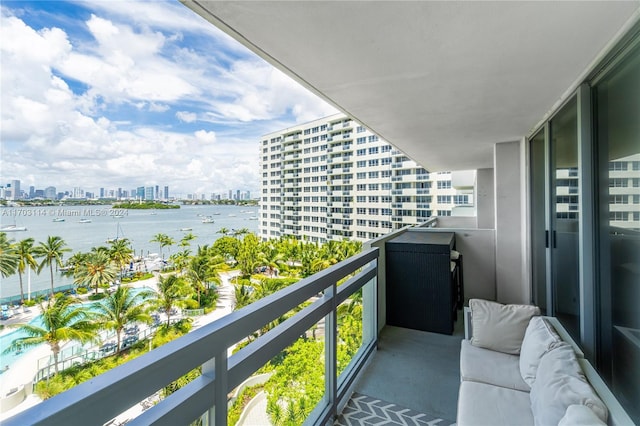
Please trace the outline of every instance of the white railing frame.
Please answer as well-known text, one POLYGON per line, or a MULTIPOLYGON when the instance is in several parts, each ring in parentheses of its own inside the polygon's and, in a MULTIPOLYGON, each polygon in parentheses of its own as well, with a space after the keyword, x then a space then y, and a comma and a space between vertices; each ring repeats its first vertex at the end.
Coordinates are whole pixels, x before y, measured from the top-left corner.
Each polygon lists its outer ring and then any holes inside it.
MULTIPOLYGON (((341 375, 342 385, 338 388, 336 369, 336 307, 353 293, 370 282, 376 284, 378 248, 371 248, 194 331, 37 405, 4 421, 3 426, 32 424, 69 426, 90 424, 104 424, 193 369, 202 366, 202 375, 130 421, 130 425, 164 425, 187 424, 203 416, 205 424, 225 425, 227 416, 227 395, 231 391, 320 320, 325 317, 325 352, 329 354, 326 366, 327 375, 325 397, 312 413, 306 423, 324 424, 337 414, 337 405, 345 398, 347 390, 376 347, 376 331, 369 329, 376 319, 363 320, 363 336, 371 336, 370 341, 365 341, 347 369, 341 375), (258 329, 318 294, 323 296, 227 359, 227 350, 258 329), (338 281, 357 271, 357 274, 339 287, 335 287, 338 281)), ((369 295, 376 291, 365 291, 369 295)))

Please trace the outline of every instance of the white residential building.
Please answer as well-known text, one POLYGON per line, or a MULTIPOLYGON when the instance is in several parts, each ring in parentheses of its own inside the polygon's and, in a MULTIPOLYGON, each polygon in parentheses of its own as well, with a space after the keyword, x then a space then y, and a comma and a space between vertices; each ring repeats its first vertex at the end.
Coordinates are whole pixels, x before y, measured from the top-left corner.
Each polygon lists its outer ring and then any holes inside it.
POLYGON ((383 235, 394 229, 425 222, 430 216, 448 216, 458 214, 455 207, 465 207, 466 215, 474 215, 473 192, 475 173, 471 171, 471 190, 467 186, 462 193, 452 186, 452 174, 448 172, 430 173, 363 126, 342 113, 264 135, 260 144, 261 185, 259 234, 264 240, 287 235, 316 242, 348 238, 364 241, 383 235))

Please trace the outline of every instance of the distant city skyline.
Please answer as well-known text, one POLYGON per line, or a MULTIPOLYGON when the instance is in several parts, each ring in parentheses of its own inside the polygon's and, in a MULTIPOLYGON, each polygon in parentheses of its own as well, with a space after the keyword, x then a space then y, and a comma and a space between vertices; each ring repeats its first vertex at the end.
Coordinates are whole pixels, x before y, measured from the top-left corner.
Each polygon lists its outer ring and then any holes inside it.
POLYGON ((248 189, 230 189, 219 192, 212 191, 199 193, 198 192, 176 193, 170 191, 170 185, 135 185, 129 184, 115 188, 101 187, 96 189, 77 186, 70 188, 63 188, 48 184, 40 187, 33 185, 25 187, 19 179, 15 179, 8 182, 0 182, 0 199, 16 201, 26 199, 60 199, 64 198, 79 199, 136 199, 159 200, 190 199, 236 199, 243 200, 250 199, 252 192, 248 189))
POLYGON ((274 130, 332 114, 336 110, 176 1, 120 2, 9 1, 0 4, 3 36, 0 42, 2 77, 0 137, 2 144, 0 183, 21 179, 23 188, 49 186, 46 182, 67 190, 82 184, 90 191, 98 191, 100 187, 118 188, 132 182, 148 185, 169 181, 173 193, 223 193, 230 188, 245 188, 257 194, 259 186, 259 154, 255 144, 261 136, 274 130))

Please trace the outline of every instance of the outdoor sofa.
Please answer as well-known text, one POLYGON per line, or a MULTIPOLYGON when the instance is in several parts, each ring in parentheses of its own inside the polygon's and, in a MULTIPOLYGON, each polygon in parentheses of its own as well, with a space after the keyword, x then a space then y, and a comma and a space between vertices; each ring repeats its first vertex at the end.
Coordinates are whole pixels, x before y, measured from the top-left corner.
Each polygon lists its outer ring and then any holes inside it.
POLYGON ((471 299, 465 311, 465 338, 461 343, 460 364, 461 383, 459 390, 457 417, 457 426, 484 425, 544 425, 625 425, 633 424, 620 405, 590 364, 585 360, 582 352, 556 318, 540 316, 540 311, 537 307, 528 305, 506 305, 479 299, 471 299))

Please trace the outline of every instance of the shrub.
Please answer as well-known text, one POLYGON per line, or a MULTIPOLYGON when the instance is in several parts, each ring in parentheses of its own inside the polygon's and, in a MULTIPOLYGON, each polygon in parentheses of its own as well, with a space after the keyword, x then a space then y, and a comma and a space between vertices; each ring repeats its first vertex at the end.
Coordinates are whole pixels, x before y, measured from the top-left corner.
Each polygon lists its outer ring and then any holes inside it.
POLYGON ((79 295, 83 295, 88 293, 88 289, 85 287, 79 287, 77 288, 77 292, 79 295))
POLYGON ((187 299, 185 300, 184 301, 184 305, 185 309, 197 309, 200 307, 197 301, 198 300, 191 299, 187 299))
POLYGON ((34 300, 25 300, 24 302, 24 306, 28 307, 32 307, 36 305, 36 301, 34 300))
POLYGON ((92 294, 88 296, 88 299, 92 301, 100 300, 104 298, 106 296, 105 293, 98 293, 96 294, 92 294))

